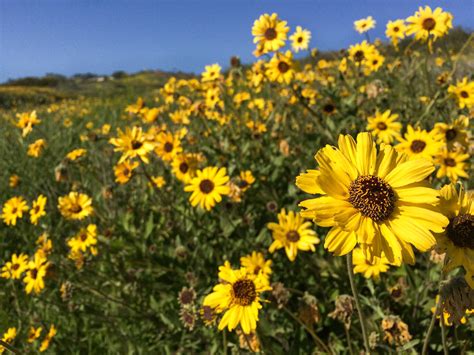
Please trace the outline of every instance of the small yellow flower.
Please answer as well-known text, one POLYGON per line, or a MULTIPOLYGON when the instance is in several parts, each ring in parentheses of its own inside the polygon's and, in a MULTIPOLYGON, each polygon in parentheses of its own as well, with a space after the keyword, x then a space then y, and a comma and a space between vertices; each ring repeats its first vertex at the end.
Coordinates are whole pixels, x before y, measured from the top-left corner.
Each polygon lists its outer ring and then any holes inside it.
POLYGON ((370 30, 371 29, 375 28, 376 22, 372 17, 373 16, 368 16, 367 18, 361 19, 354 22, 354 27, 356 31, 360 33, 364 33, 370 30))
POLYGON ((30 219, 32 224, 35 225, 37 224, 39 219, 44 216, 46 215, 45 209, 46 201, 47 203, 47 199, 44 195, 39 195, 36 201, 33 201, 32 206, 30 210, 30 219))
POLYGON ((21 219, 23 217, 23 213, 28 211, 29 209, 26 201, 21 197, 14 197, 10 199, 4 204, 1 217, 5 224, 15 226, 17 221, 17 219, 21 219))

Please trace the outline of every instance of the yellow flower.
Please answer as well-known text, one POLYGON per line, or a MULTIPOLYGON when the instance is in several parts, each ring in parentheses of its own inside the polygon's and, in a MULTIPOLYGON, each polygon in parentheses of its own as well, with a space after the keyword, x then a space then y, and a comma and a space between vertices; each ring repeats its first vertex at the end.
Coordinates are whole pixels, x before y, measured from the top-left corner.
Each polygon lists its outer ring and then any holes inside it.
POLYGON ((196 174, 197 164, 203 159, 197 154, 191 153, 183 154, 178 154, 173 158, 172 165, 172 171, 176 177, 176 178, 185 183, 189 182, 196 174))
POLYGON ((407 131, 403 138, 398 138, 400 142, 396 147, 397 151, 402 152, 408 155, 409 159, 419 159, 423 158, 432 161, 434 156, 438 154, 443 146, 442 137, 434 130, 428 132, 420 128, 414 129, 411 125, 407 125, 407 131))
POLYGON ((381 113, 378 111, 376 111, 375 115, 368 118, 367 130, 371 131, 372 135, 377 138, 377 144, 383 143, 392 144, 394 140, 399 138, 402 125, 401 123, 396 121, 398 118, 398 114, 392 114, 390 110, 386 110, 385 112, 381 113))
MULTIPOLYGON (((4 333, 2 338, 2 342, 3 341, 7 343, 12 343, 15 338, 17 334, 17 331, 15 327, 10 327, 12 328, 8 328, 7 332, 4 333)), ((0 345, 0 354, 4 352, 5 348, 5 347, 0 345)))
POLYGON ((449 218, 449 224, 445 231, 436 235, 437 245, 440 252, 446 252, 447 262, 445 268, 447 272, 461 265, 466 271, 465 278, 470 287, 474 289, 474 208, 473 197, 464 191, 462 184, 458 192, 454 183, 443 187, 440 192, 441 196, 441 209, 444 215, 449 218))
POLYGON ((317 236, 315 231, 311 229, 311 222, 305 220, 298 214, 292 211, 287 214, 285 209, 282 209, 278 216, 279 224, 272 222, 266 226, 272 231, 273 241, 269 248, 270 253, 272 253, 276 250, 284 248, 287 256, 290 261, 295 261, 298 251, 298 250, 309 251, 307 250, 315 251, 315 245, 319 244, 320 240, 317 236))
POLYGON ((139 166, 139 162, 132 162, 127 160, 117 165, 114 168, 115 181, 120 184, 126 184, 131 178, 133 174, 133 170, 134 170, 139 166))
POLYGON ((125 131, 118 129, 118 138, 114 138, 110 139, 110 143, 116 147, 113 151, 119 151, 123 153, 118 163, 121 163, 127 160, 137 157, 145 163, 149 163, 148 155, 154 148, 154 144, 147 140, 143 132, 141 127, 136 127, 136 126, 131 129, 127 127, 125 131))
POLYGON ((449 151, 445 146, 435 158, 435 164, 439 165, 439 169, 437 172, 437 178, 448 177, 452 183, 456 183, 459 177, 465 178, 469 178, 469 176, 466 172, 468 165, 469 154, 464 154, 459 151, 449 151))
POLYGON ((373 16, 368 16, 367 18, 361 19, 354 22, 354 27, 356 31, 360 33, 364 33, 371 29, 375 28, 376 22, 372 17, 373 16))
POLYGON ((272 260, 265 260, 265 259, 262 253, 258 253, 254 250, 251 254, 240 258, 241 266, 246 268, 248 272, 258 275, 261 273, 268 278, 272 272, 271 268, 272 260))
POLYGON ((277 14, 273 13, 272 15, 266 14, 261 15, 254 23, 252 29, 252 34, 254 37, 254 43, 257 44, 257 54, 261 55, 272 51, 276 51, 284 46, 287 38, 287 34, 289 30, 287 26, 287 22, 279 19, 277 14))
POLYGON ((229 195, 230 189, 227 183, 229 179, 226 172, 226 168, 211 167, 207 167, 202 170, 197 170, 197 176, 195 177, 185 186, 184 191, 193 192, 189 199, 193 207, 198 205, 202 208, 204 208, 209 211, 218 203, 222 200, 222 195, 229 195))
POLYGON ((136 102, 137 103, 129 105, 125 108, 125 112, 131 113, 132 114, 136 114, 140 113, 140 112, 144 106, 144 100, 140 97, 139 97, 136 102))
POLYGON ((308 49, 310 40, 311 38, 311 32, 308 30, 304 29, 303 30, 301 26, 297 26, 296 29, 295 33, 293 33, 290 37, 290 39, 292 43, 292 47, 295 52, 299 52, 300 50, 304 50, 308 49))
POLYGON ((434 170, 433 164, 425 159, 407 161, 407 155, 399 154, 391 145, 381 145, 378 151, 370 133, 365 132, 358 134, 356 142, 350 135, 339 135, 338 148, 328 145, 317 152, 315 158, 319 165, 319 170, 310 170, 298 177, 295 184, 306 193, 323 195, 301 202, 300 206, 305 209, 300 214, 306 218, 312 218, 316 224, 325 227, 332 227, 325 239, 325 248, 336 255, 345 255, 359 245, 371 262, 374 257, 381 257, 382 251, 391 264, 400 265, 402 261, 415 262, 412 246, 421 251, 427 251, 435 245, 435 239, 431 232, 442 233, 449 221, 435 208, 439 201, 439 192, 431 188, 425 180, 434 170))
POLYGON ((51 325, 50 329, 48 333, 42 342, 39 351, 42 352, 43 352, 48 349, 49 346, 52 339, 57 333, 57 331, 54 325, 51 325))
POLYGON ((289 84, 293 78, 295 73, 293 67, 293 55, 291 51, 287 51, 284 53, 276 53, 267 65, 266 74, 270 81, 276 81, 279 83, 284 83, 289 84))
POLYGON ((32 326, 29 331, 28 334, 28 343, 32 343, 33 342, 38 338, 40 337, 41 333, 43 328, 41 327, 36 328, 32 326))
POLYGON ((23 218, 23 213, 28 211, 27 202, 21 197, 15 197, 11 198, 4 204, 1 216, 5 224, 15 226, 18 218, 23 218))
POLYGON ((219 64, 215 63, 215 64, 205 66, 205 70, 202 74, 202 82, 209 82, 217 80, 220 76, 221 68, 219 64))
POLYGON ((160 189, 166 185, 166 181, 163 176, 156 176, 152 177, 153 184, 159 189, 160 189))
POLYGON ((17 127, 22 129, 22 136, 24 137, 29 134, 32 130, 34 125, 41 123, 41 121, 37 117, 36 111, 32 111, 31 113, 25 112, 27 113, 21 113, 16 115, 18 119, 17 126, 17 127))
POLYGON ((449 150, 458 150, 460 147, 462 151, 468 147, 468 137, 469 119, 467 116, 461 115, 459 118, 455 119, 453 123, 449 124, 440 122, 436 123, 435 124, 433 131, 443 137, 443 141, 447 146, 449 150))
POLYGON ((94 224, 89 224, 86 228, 82 228, 77 235, 68 241, 68 245, 73 253, 78 252, 86 252, 90 248, 97 244, 97 226, 94 224))
POLYGON ((373 278, 377 281, 380 277, 380 273, 386 272, 389 268, 389 262, 383 253, 382 253, 381 257, 374 257, 372 261, 368 260, 361 248, 357 248, 353 250, 353 255, 354 273, 362 273, 365 278, 373 278))
POLYGON ((474 81, 468 81, 467 77, 463 77, 462 81, 457 81, 456 85, 449 85, 448 92, 456 97, 458 102, 459 108, 466 108, 470 109, 470 108, 474 107, 474 81))
POLYGON ((406 18, 407 26, 406 34, 409 35, 415 34, 415 39, 426 41, 431 35, 434 40, 445 35, 451 27, 450 14, 445 12, 439 7, 433 11, 429 6, 425 6, 425 8, 419 6, 419 10, 414 15, 406 18))
POLYGON ((36 201, 33 201, 32 206, 30 210, 30 220, 33 225, 37 224, 39 219, 44 216, 46 215, 45 209, 46 201, 47 203, 47 199, 44 195, 39 195, 36 201))
POLYGON ((43 139, 38 139, 33 143, 29 145, 27 155, 33 157, 38 157, 40 156, 43 149, 46 145, 46 141, 43 139))
POLYGON ((262 306, 261 303, 260 294, 271 289, 263 273, 256 275, 250 272, 245 267, 238 270, 228 269, 224 272, 219 272, 219 278, 223 281, 213 288, 213 292, 205 297, 203 305, 215 309, 217 313, 225 312, 218 326, 220 331, 226 327, 231 331, 236 328, 239 324, 245 334, 249 334, 256 329, 258 318, 258 313, 262 306))
POLYGON ((177 154, 182 152, 181 141, 179 133, 173 135, 171 132, 160 132, 156 138, 156 142, 155 153, 163 160, 167 162, 172 161, 177 154))
POLYGON ((63 216, 67 219, 81 220, 93 213, 92 200, 90 197, 85 194, 80 193, 76 192, 71 192, 65 196, 59 197, 58 202, 58 208, 63 216))
POLYGON ((87 150, 82 148, 78 148, 80 149, 76 149, 70 152, 66 155, 66 158, 71 161, 74 161, 81 157, 85 156, 87 152, 87 150))
POLYGON ((357 65, 362 65, 365 60, 374 52, 376 51, 376 47, 371 44, 364 40, 364 41, 358 44, 352 45, 350 46, 348 51, 349 53, 349 58, 357 65))
POLYGON ((386 32, 385 30, 386 37, 390 39, 393 45, 397 48, 399 41, 405 38, 406 26, 404 20, 400 19, 393 21, 389 21, 386 26, 386 32))
POLYGON ((364 73, 367 75, 373 72, 374 72, 378 71, 383 64, 385 60, 385 59, 379 52, 375 50, 367 54, 367 56, 363 63, 365 68, 364 73))
POLYGON ((19 185, 20 179, 20 177, 18 175, 14 174, 9 177, 9 186, 13 188, 19 185))
POLYGON ((39 253, 35 254, 33 259, 28 262, 28 268, 26 272, 26 275, 22 281, 26 284, 25 289, 26 293, 29 294, 33 291, 37 294, 41 292, 44 287, 44 279, 49 263, 44 257, 43 258, 39 253))
POLYGON ((26 254, 21 253, 20 255, 14 254, 12 256, 11 261, 6 262, 2 269, 1 277, 8 279, 20 279, 23 273, 27 268, 28 258, 26 254))
POLYGON ((249 189, 251 185, 255 182, 255 178, 250 170, 246 170, 248 171, 244 171, 240 172, 240 180, 238 184, 237 184, 240 189, 240 190, 245 191, 249 189))

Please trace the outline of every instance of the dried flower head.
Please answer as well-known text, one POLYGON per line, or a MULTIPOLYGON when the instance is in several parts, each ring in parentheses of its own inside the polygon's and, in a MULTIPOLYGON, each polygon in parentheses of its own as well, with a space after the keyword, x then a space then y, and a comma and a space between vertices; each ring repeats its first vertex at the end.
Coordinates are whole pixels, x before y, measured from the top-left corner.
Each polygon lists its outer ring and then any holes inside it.
POLYGON ((334 311, 329 314, 330 318, 337 319, 343 323, 348 330, 351 324, 351 317, 353 313, 354 309, 354 300, 352 296, 346 295, 339 295, 335 301, 335 307, 334 311))
POLYGON ((283 283, 279 282, 276 282, 271 285, 272 287, 272 294, 276 301, 277 305, 279 309, 283 308, 287 303, 290 297, 290 293, 285 287, 283 283))
POLYGON ((408 325, 401 320, 398 316, 391 316, 393 315, 385 317, 382 321, 382 329, 384 333, 384 341, 386 341, 390 344, 400 346, 405 344, 410 341, 412 337, 409 332, 408 325))

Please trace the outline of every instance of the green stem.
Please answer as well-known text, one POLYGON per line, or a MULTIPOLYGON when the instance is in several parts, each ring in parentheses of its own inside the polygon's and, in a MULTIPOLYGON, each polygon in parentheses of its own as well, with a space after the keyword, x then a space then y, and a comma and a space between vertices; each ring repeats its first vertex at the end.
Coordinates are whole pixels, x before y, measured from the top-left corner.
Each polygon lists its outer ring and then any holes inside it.
POLYGON ((428 351, 429 340, 433 331, 437 315, 439 312, 441 302, 438 298, 438 302, 436 304, 435 310, 432 316, 425 338, 422 350, 422 355, 426 355, 428 351))
POLYGON ((225 329, 223 329, 223 354, 226 355, 227 355, 227 330, 225 329))
POLYGON ((365 322, 365 318, 363 314, 361 306, 358 292, 355 285, 353 267, 352 256, 352 252, 347 254, 347 269, 351 287, 352 292, 355 302, 358 313, 360 325, 361 327, 365 350, 367 354, 370 354, 370 349, 365 322))
POLYGON ((444 320, 444 317, 440 317, 440 322, 442 338, 442 342, 444 355, 449 355, 446 338, 446 328, 444 320))

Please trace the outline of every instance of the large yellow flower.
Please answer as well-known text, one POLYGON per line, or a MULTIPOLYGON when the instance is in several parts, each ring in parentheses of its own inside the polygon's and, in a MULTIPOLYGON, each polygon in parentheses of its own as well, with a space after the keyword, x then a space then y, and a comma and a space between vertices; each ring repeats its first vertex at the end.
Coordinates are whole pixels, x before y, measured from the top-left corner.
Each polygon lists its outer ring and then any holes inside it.
POLYGON ((228 195, 230 191, 230 188, 227 184, 229 177, 226 172, 226 168, 211 167, 207 167, 202 170, 197 170, 197 176, 192 179, 187 186, 183 189, 188 192, 193 192, 189 199, 193 207, 198 205, 202 208, 204 208, 208 211, 212 209, 216 204, 222 200, 222 195, 228 195))
POLYGON ((126 160, 131 159, 136 157, 140 158, 143 162, 148 163, 149 161, 147 154, 152 151, 154 147, 153 143, 147 140, 147 137, 143 133, 141 127, 136 127, 136 126, 131 129, 127 127, 125 131, 118 129, 118 138, 111 138, 110 143, 117 147, 113 150, 122 152, 122 155, 118 163, 122 163, 126 160))
POLYGON ((472 289, 474 286, 474 206, 473 197, 464 191, 461 185, 459 192, 453 183, 443 187, 440 192, 441 196, 441 209, 445 216, 449 217, 449 224, 444 233, 436 234, 438 248, 440 252, 446 252, 447 261, 446 266, 447 272, 459 266, 463 266, 466 272, 466 280, 472 289))
POLYGON ((368 118, 367 129, 371 131, 372 135, 377 137, 377 143, 383 143, 392 144, 394 140, 399 138, 402 125, 401 123, 396 121, 398 117, 398 114, 392 114, 390 110, 387 110, 381 114, 378 110, 375 115, 368 118))
POLYGON ((371 29, 375 28, 376 22, 371 15, 366 18, 354 21, 354 27, 356 31, 360 33, 364 33, 370 30, 371 29))
POLYGON ((85 194, 80 193, 76 192, 70 192, 69 195, 59 197, 58 202, 58 208, 63 216, 67 219, 81 220, 93 213, 92 199, 85 194))
POLYGON ((229 331, 233 330, 240 324, 242 330, 245 334, 249 334, 256 329, 258 318, 258 311, 262 308, 260 294, 263 292, 271 289, 263 273, 256 275, 250 272, 245 268, 234 270, 226 267, 219 272, 219 278, 223 281, 213 288, 213 292, 205 297, 203 305, 211 307, 218 313, 225 312, 218 326, 219 331, 227 327, 229 331))
POLYGON ((427 251, 435 245, 435 239, 431 232, 442 233, 449 221, 435 208, 439 201, 439 192, 431 188, 425 180, 434 170, 433 164, 425 159, 407 161, 407 155, 399 154, 391 145, 382 145, 378 151, 370 133, 364 132, 357 135, 357 143, 350 135, 340 135, 337 148, 329 145, 319 150, 315 157, 319 165, 319 170, 310 170, 300 175, 296 181, 297 186, 305 192, 322 196, 300 202, 300 206, 304 208, 300 215, 307 218, 313 218, 314 222, 323 227, 332 227, 325 239, 325 248, 337 255, 343 255, 350 252, 358 245, 362 248, 370 261, 375 256, 379 257, 384 253, 390 263, 400 265, 402 261, 415 262, 412 246, 421 251, 427 251))
POLYGON ((276 53, 267 65, 266 74, 270 81, 276 81, 280 83, 284 83, 289 84, 293 78, 295 73, 293 68, 294 66, 293 59, 293 55, 291 51, 287 51, 284 53, 276 53))
POLYGON ((23 213, 29 209, 26 201, 21 197, 14 197, 10 199, 4 204, 1 217, 5 224, 15 226, 18 219, 23 217, 23 213))
POLYGON ((272 253, 276 250, 284 248, 287 256, 290 261, 294 261, 297 255, 298 250, 309 251, 307 250, 315 251, 315 247, 320 241, 315 231, 311 229, 311 222, 305 220, 298 214, 292 211, 287 212, 283 208, 278 215, 279 224, 272 222, 267 225, 269 229, 273 231, 273 242, 268 249, 272 253))
POLYGON ((297 26, 296 29, 295 33, 293 33, 290 37, 290 39, 292 43, 292 47, 295 52, 299 52, 300 50, 304 50, 308 49, 309 44, 311 37, 311 32, 308 30, 304 29, 300 26, 297 26))
POLYGON ((462 80, 457 82, 456 85, 449 85, 448 92, 453 95, 457 98, 458 104, 461 109, 466 107, 469 109, 474 106, 474 81, 468 81, 467 77, 464 77, 462 80))
POLYGON ((287 38, 287 34, 289 30, 287 26, 287 22, 279 19, 277 14, 273 13, 272 15, 266 14, 261 15, 254 23, 252 30, 252 34, 254 37, 254 41, 257 45, 259 54, 264 54, 272 51, 276 51, 284 46, 287 38))
POLYGON ((445 12, 439 7, 433 11, 429 6, 425 6, 425 8, 419 6, 419 10, 414 15, 409 17, 406 19, 407 25, 407 29, 406 34, 409 35, 415 34, 415 39, 420 40, 426 40, 432 35, 434 40, 445 35, 452 26, 450 18, 452 18, 450 14, 445 12))
POLYGON ((437 131, 433 130, 429 132, 420 128, 414 129, 411 125, 407 125, 407 131, 403 138, 399 138, 400 143, 396 147, 397 150, 408 155, 410 159, 420 159, 422 158, 430 160, 439 153, 443 146, 442 138, 437 131))

